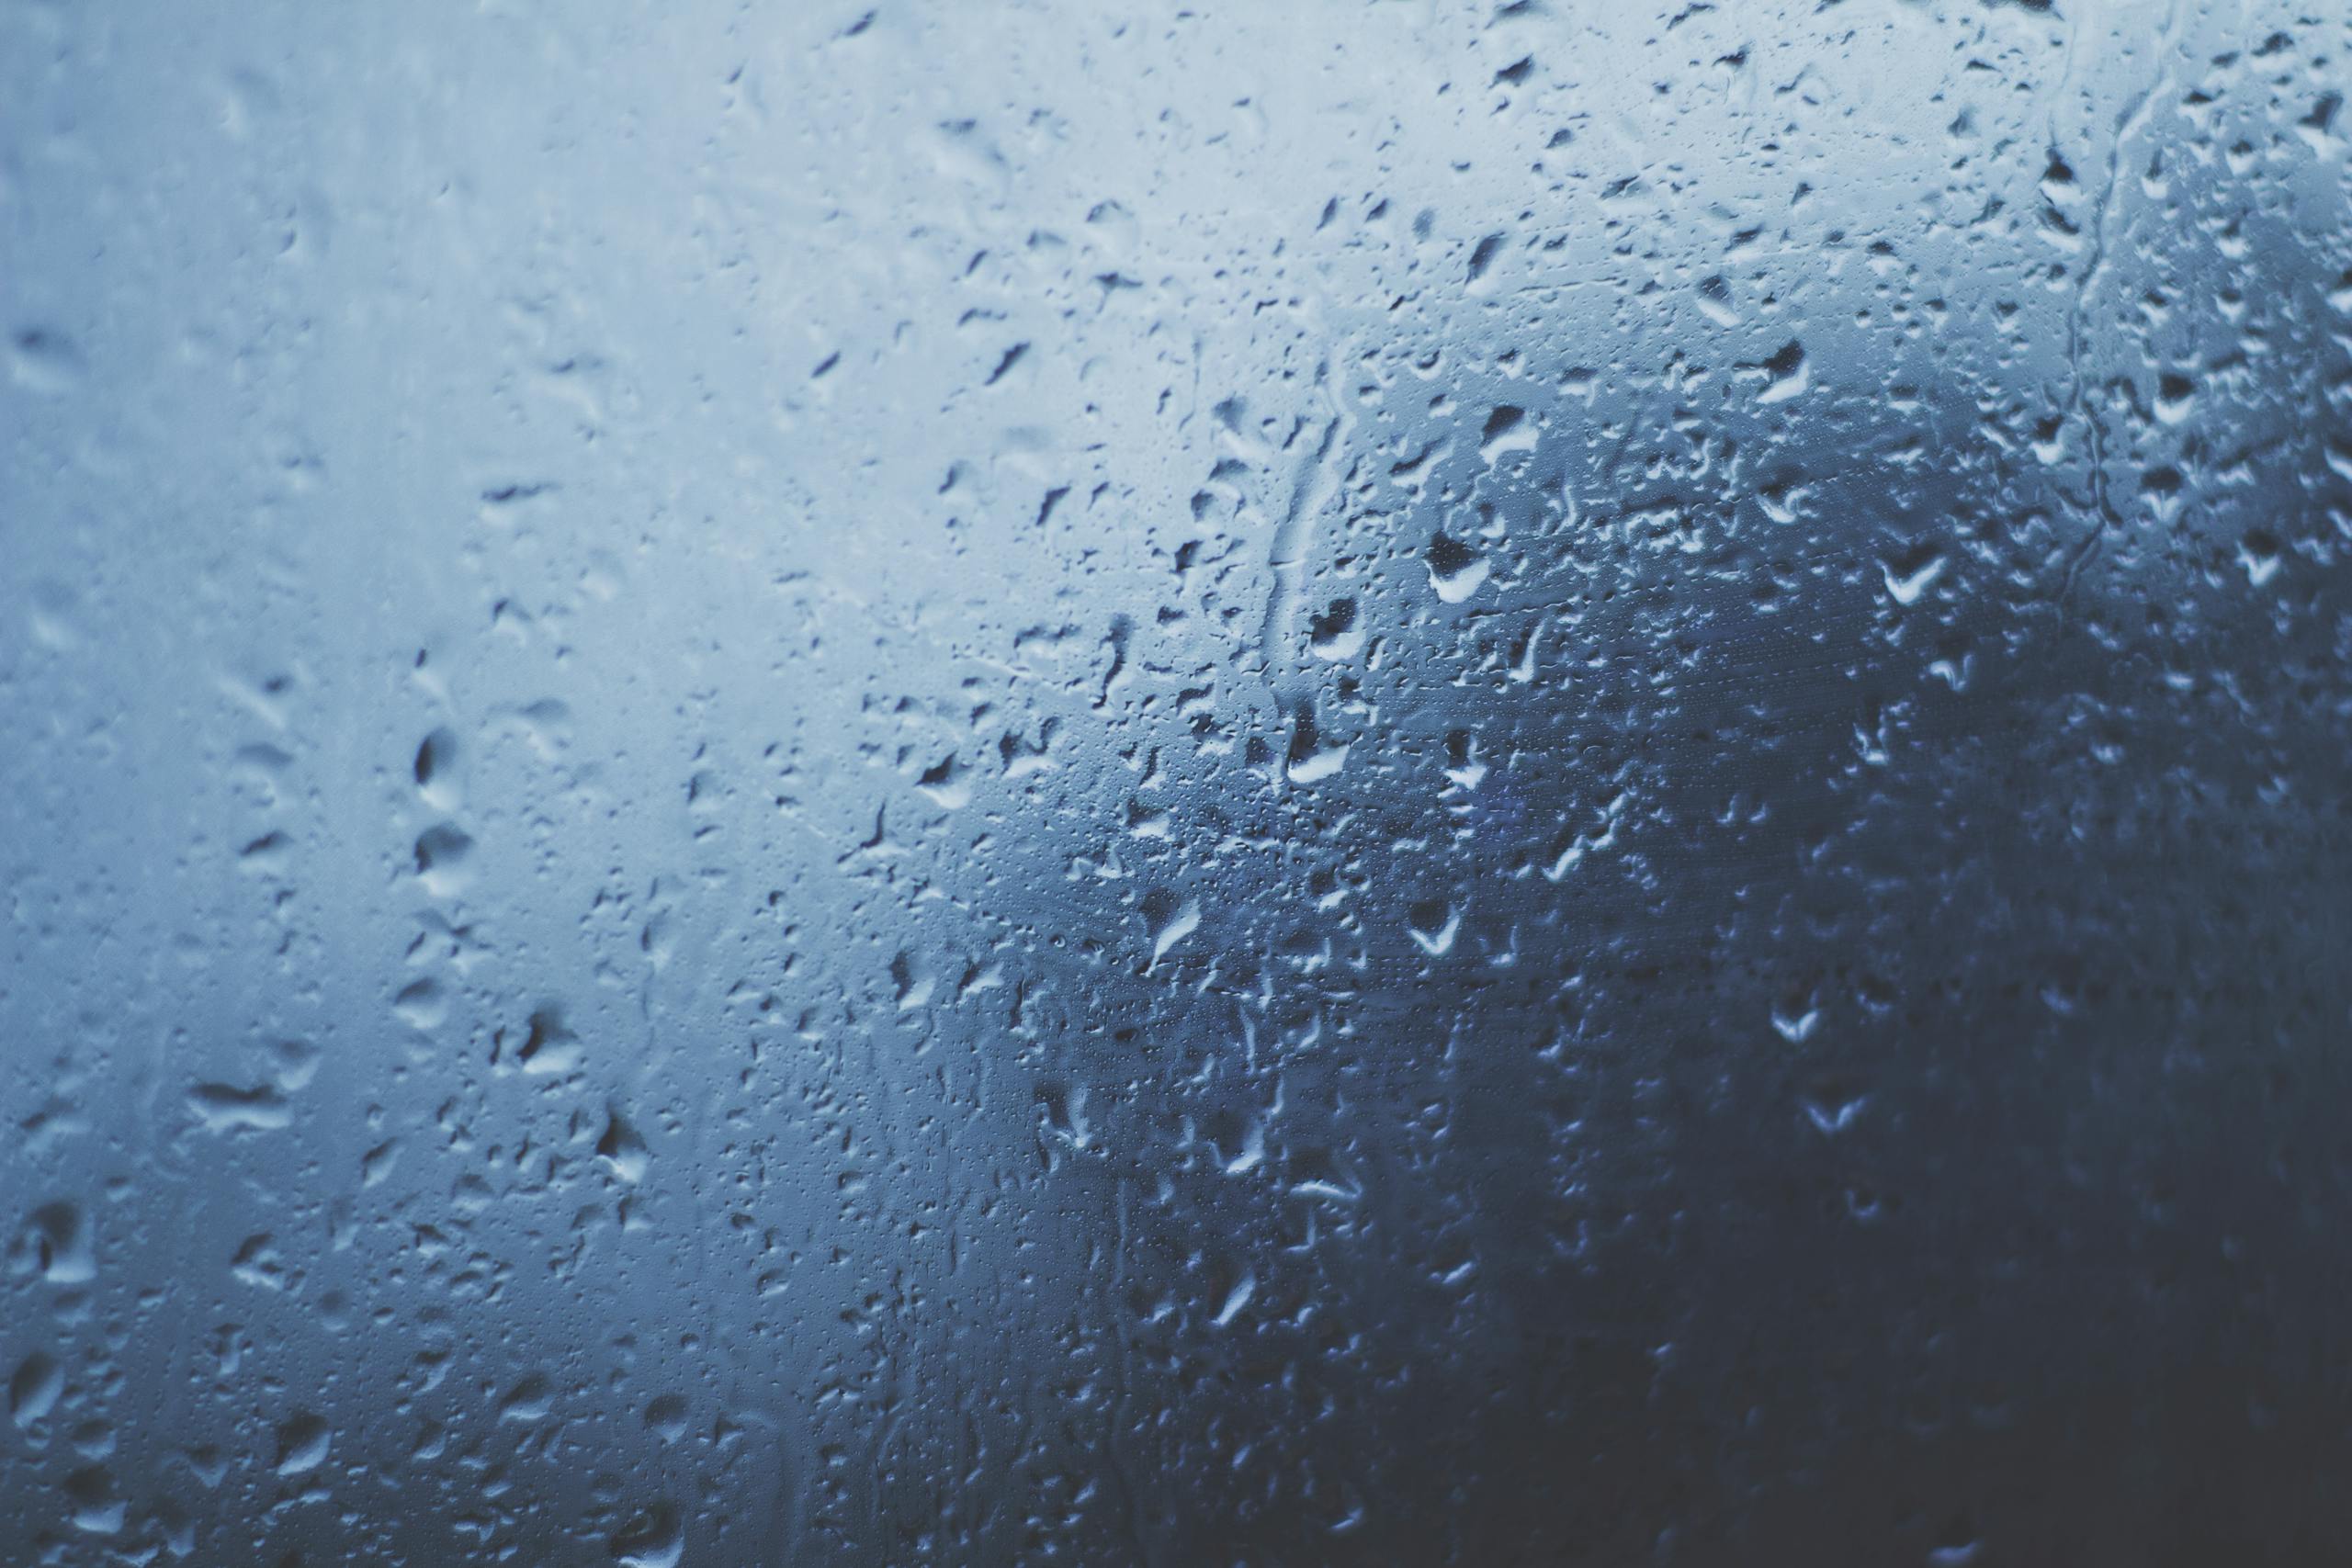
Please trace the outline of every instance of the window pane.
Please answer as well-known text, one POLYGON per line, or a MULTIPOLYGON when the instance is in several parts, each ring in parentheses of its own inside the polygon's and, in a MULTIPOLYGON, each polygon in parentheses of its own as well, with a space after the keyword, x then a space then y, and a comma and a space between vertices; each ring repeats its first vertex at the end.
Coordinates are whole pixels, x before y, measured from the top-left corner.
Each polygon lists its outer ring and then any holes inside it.
POLYGON ((1233 1564, 2332 1561, 2352 1541, 2338 1243, 2348 1219, 2352 464, 2342 6, 1951 0, 955 6, 816 0, 788 6, 10 6, 0 12, 0 1531, 17 1562, 1233 1564))

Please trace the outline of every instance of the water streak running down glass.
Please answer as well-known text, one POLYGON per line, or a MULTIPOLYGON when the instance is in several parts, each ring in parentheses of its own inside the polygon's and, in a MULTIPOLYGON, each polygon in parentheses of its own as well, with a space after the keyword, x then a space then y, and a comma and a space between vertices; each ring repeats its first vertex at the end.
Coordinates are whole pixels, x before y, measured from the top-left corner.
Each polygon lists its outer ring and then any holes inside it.
POLYGON ((0 1563, 1130 1565, 2339 1562, 2352 1556, 2352 287, 2345 0, 1499 0, 115 6, 11 2, 0 17, 0 1563))

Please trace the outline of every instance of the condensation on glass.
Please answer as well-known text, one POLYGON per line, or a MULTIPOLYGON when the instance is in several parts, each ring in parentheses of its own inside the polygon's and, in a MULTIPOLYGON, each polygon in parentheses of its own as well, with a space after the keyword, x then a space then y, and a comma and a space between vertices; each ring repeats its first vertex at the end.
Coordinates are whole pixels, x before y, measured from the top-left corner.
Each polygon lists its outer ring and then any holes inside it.
POLYGON ((821 1, 770 7, 6 6, 0 42, 0 1555, 22 1563, 1893 1563, 2331 1561, 2352 1544, 2352 1398, 2339 1251, 2352 1213, 2352 434, 2343 5, 1929 0, 960 6, 821 1))

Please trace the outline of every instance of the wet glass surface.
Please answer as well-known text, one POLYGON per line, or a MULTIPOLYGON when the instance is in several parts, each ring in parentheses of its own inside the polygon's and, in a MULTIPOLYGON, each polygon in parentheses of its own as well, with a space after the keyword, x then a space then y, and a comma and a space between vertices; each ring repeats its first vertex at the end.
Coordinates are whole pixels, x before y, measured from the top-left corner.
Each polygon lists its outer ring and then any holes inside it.
POLYGON ((8 1562, 1193 1563, 2331 1562, 2351 1546, 2349 848, 2352 436, 2342 4, 1312 4, 1290 6, 0 9, 0 1535, 8 1562))

